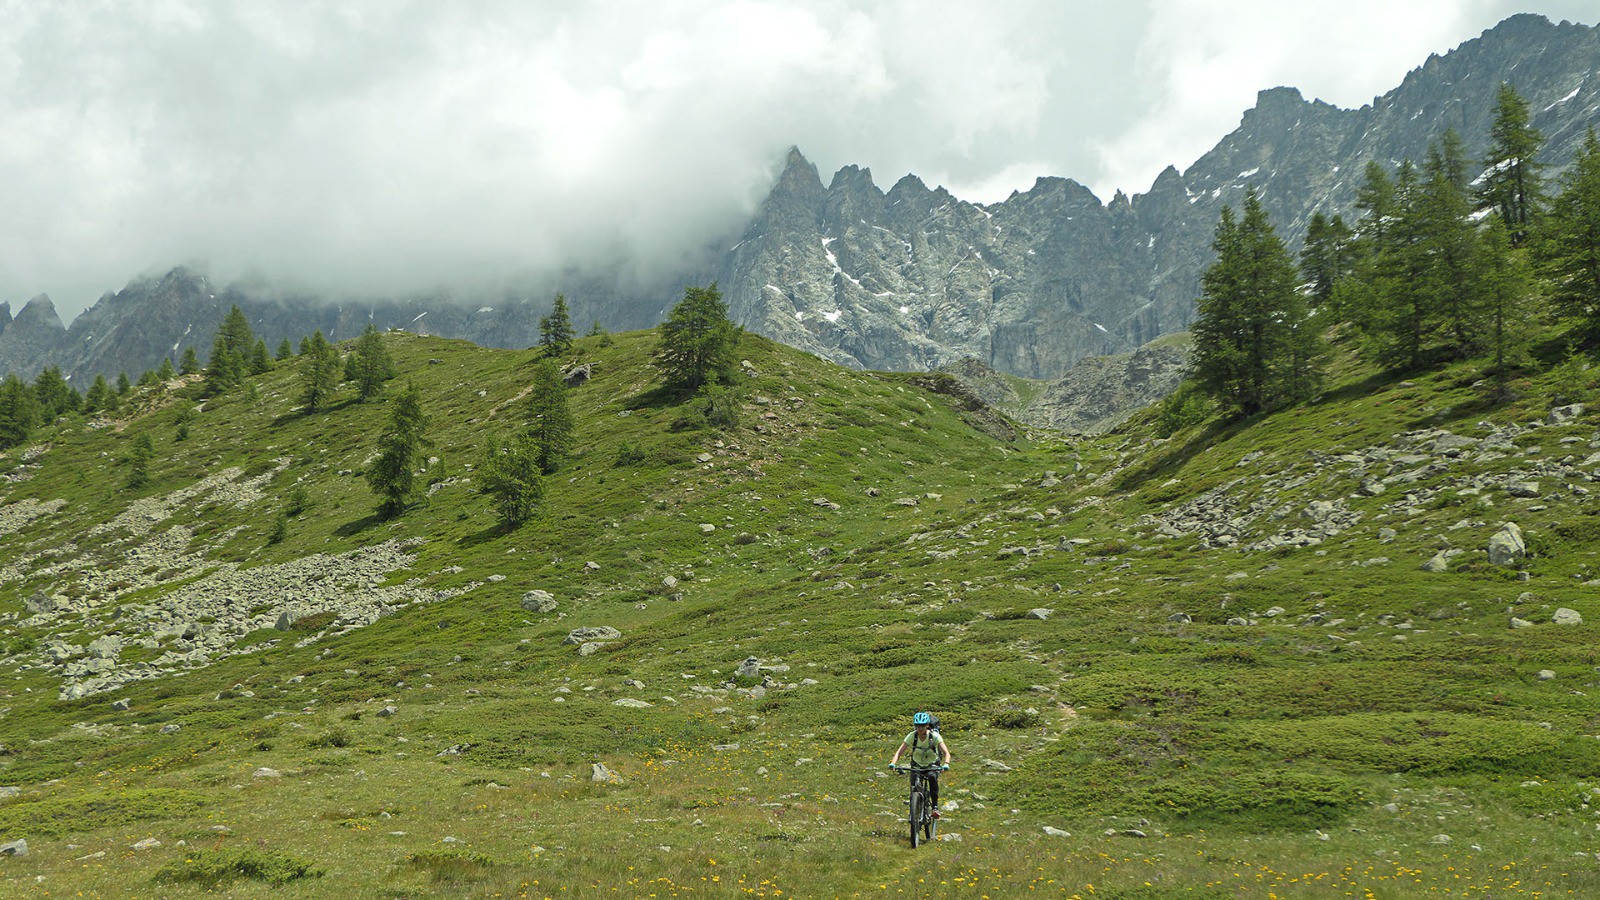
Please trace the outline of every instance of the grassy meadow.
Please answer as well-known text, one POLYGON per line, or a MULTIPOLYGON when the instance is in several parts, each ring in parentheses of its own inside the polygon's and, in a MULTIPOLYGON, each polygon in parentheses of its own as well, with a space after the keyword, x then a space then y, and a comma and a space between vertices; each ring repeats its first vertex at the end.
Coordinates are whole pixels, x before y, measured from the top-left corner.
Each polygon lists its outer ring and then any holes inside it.
MULTIPOLYGON (((1570 362, 1523 380, 1510 401, 1491 400, 1470 363, 1392 379, 1343 356, 1318 403, 1245 423, 1207 422, 1162 438, 1153 413, 1092 440, 998 429, 922 376, 849 371, 751 335, 742 338, 739 422, 713 428, 698 402, 661 391, 646 332, 580 339, 563 363, 591 362, 593 377, 571 391, 579 447, 546 485, 541 515, 508 532, 470 482, 485 439, 514 426, 537 354, 396 333, 384 336, 402 374, 379 402, 357 403, 349 385, 326 413, 298 411, 298 359, 208 401, 193 386, 141 389, 114 420, 63 420, 0 459, 0 557, 0 788, 0 844, 25 838, 28 855, 0 858, 0 897, 714 897, 1475 898, 1600 896, 1600 609, 1599 508, 1587 484, 1600 438, 1592 412, 1549 425, 1550 408, 1592 398, 1593 375, 1570 362), (434 597, 347 631, 331 616, 237 636, 238 655, 77 699, 60 699, 61 670, 44 662, 51 643, 82 649, 132 618, 113 612, 30 628, 25 603, 38 592, 134 609, 158 603, 218 566, 248 573, 406 540, 413 564, 346 591, 409 585, 434 597), (422 390, 434 457, 408 510, 384 520, 364 479, 391 399, 408 378, 422 390), (916 709, 937 711, 953 753, 940 841, 912 851, 904 834, 905 784, 885 766, 916 709), (1183 509, 1218 510, 1241 545, 1316 528, 1315 503, 1334 503, 1339 525, 1306 544, 1239 550, 1196 531, 1183 509), (1490 566, 1483 547, 1505 521, 1523 528, 1531 555, 1518 567, 1490 566), (176 533, 196 569, 139 571, 137 550, 176 533), (142 433, 157 447, 147 486, 127 490, 124 457, 142 433), (592 625, 623 633, 585 657, 563 638, 592 625), (1454 456, 1432 450, 1435 429, 1484 442, 1454 456), (232 466, 253 491, 190 490, 232 466), (529 590, 548 591, 557 608, 537 613, 520 603, 529 590), (1584 625, 1552 624, 1556 608, 1577 610, 1584 625), (1517 479, 1540 483, 1533 497, 1507 492, 1517 479), (752 678, 735 672, 752 655, 766 668, 752 678), (1421 564, 1454 548, 1444 572, 1421 564), (618 779, 595 783, 596 762, 618 779)), ((152 660, 176 644, 123 647, 122 664, 152 660)))

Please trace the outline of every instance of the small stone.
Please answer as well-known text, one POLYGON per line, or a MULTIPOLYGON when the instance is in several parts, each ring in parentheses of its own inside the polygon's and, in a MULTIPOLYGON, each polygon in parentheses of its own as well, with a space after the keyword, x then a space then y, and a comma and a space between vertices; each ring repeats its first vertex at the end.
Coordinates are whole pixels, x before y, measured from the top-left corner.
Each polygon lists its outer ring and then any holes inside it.
POLYGON ((276 778, 282 777, 282 774, 277 770, 267 767, 260 767, 252 773, 252 777, 257 779, 276 778))
POLYGON ((175 723, 162 726, 159 732, 161 734, 174 734, 181 730, 181 725, 175 723))
POLYGON ((1391 802, 1391 803, 1386 804, 1381 808, 1386 812, 1392 814, 1398 814, 1400 810, 1396 803, 1391 802))
POLYGON ((148 838, 131 845, 131 849, 142 851, 158 848, 163 845, 160 840, 153 838, 148 838))
POLYGON ((1516 617, 1512 617, 1510 620, 1510 628, 1515 629, 1529 628, 1534 626, 1532 622, 1516 617))
POLYGON ((709 534, 716 530, 716 525, 709 523, 703 523, 699 525, 701 532, 709 534))
POLYGON ((386 705, 375 714, 380 717, 392 717, 398 712, 397 707, 390 705, 386 705))
POLYGON ((1187 624, 1192 623, 1192 619, 1189 615, 1182 613, 1176 613, 1168 617, 1167 621, 1172 623, 1183 624, 1187 624))
POLYGON ((610 769, 602 763, 597 762, 592 765, 591 781, 595 783, 610 784, 620 783, 622 779, 617 773, 610 769))
POLYGON ((1439 834, 1434 836, 1430 842, 1431 844, 1440 845, 1446 845, 1451 843, 1451 839, 1449 835, 1443 834, 1439 834))
POLYGON ((1053 610, 1046 608, 1033 608, 1029 613, 1030 617, 1040 620, 1048 620, 1053 612, 1053 610))
POLYGON ((622 698, 614 701, 612 705, 630 708, 651 708, 654 704, 649 702, 633 698, 622 698))
POLYGON ((1071 837, 1070 833, 1064 830, 1048 825, 1042 828, 1044 834, 1049 836, 1058 837, 1071 837))
POLYGON ((8 856, 17 857, 23 857, 28 855, 28 847, 26 839, 19 839, 4 844, 0 844, 0 857, 8 856))
POLYGON ((1513 481, 1507 484, 1506 490, 1510 496, 1520 498, 1536 498, 1541 496, 1541 487, 1538 482, 1524 481, 1513 481))
POLYGON ((120 711, 128 711, 131 707, 131 700, 128 698, 123 698, 113 702, 112 706, 113 710, 120 711))
POLYGON ((1543 669, 1538 672, 1537 676, 1540 681, 1547 681, 1555 679, 1557 676, 1553 670, 1543 669))

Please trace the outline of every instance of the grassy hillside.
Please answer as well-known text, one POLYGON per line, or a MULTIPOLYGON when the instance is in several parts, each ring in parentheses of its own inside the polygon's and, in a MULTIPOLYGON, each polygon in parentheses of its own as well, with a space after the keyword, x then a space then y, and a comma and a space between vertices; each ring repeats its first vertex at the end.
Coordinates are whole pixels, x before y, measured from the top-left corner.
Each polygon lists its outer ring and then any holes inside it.
POLYGON ((347 402, 313 416, 296 411, 296 361, 209 402, 178 386, 145 395, 118 422, 65 422, 0 459, 0 783, 0 840, 27 839, 27 856, 0 859, 0 895, 115 897, 249 896, 843 896, 1346 897, 1595 895, 1600 726, 1586 695, 1596 689, 1595 506, 1589 486, 1600 441, 1592 414, 1550 412, 1593 389, 1587 373, 1569 368, 1527 381, 1511 404, 1490 404, 1469 367, 1387 381, 1349 362, 1320 403, 1251 423, 1205 426, 1161 440, 1145 422, 1096 440, 1012 437, 925 377, 850 372, 757 338, 745 338, 741 423, 719 431, 657 385, 647 333, 581 339, 570 360, 593 363, 593 378, 572 392, 581 449, 548 483, 543 515, 508 533, 470 482, 484 439, 513 422, 536 355, 393 333, 384 338, 434 420, 426 495, 397 519, 380 520, 364 480, 387 404, 347 402), (883 766, 916 708, 939 711, 956 760, 945 784, 944 841, 912 852, 903 837, 904 784, 883 766), (1522 526, 1531 555, 1515 565, 1491 565, 1483 549, 1505 521, 1522 526), (129 491, 122 459, 143 432, 158 448, 149 486, 129 491), (568 632, 603 625, 622 634, 580 651, 568 632), (1554 624, 1561 607, 1588 621, 1554 624), (595 783, 596 762, 619 780, 595 783))

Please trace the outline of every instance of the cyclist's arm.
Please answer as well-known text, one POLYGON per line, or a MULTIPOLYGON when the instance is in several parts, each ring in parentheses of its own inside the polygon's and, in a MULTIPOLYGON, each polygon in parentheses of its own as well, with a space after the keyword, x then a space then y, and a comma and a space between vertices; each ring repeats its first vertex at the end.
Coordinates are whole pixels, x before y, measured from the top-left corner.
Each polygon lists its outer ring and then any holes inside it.
POLYGON ((897 764, 899 758, 904 747, 903 743, 902 745, 897 746, 890 763, 891 767, 897 764))
POLYGON ((949 766, 951 759, 951 755, 948 748, 948 744, 941 736, 939 743, 939 747, 944 757, 943 762, 945 766, 949 766))

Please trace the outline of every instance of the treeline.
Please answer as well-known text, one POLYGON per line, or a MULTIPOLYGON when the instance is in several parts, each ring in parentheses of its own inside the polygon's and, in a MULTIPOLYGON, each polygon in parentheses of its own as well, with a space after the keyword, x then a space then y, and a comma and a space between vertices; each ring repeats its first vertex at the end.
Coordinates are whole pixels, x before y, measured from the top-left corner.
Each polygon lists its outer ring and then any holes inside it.
POLYGON ((1165 402, 1159 414, 1166 429, 1173 430, 1204 418, 1207 398, 1230 416, 1248 416, 1304 402, 1320 390, 1328 332, 1337 326, 1352 330, 1360 354, 1395 373, 1470 358, 1483 358, 1486 379, 1502 393, 1528 362, 1528 349, 1538 327, 1554 320, 1569 321, 1579 346, 1600 342, 1600 142, 1592 129, 1566 172, 1552 185, 1544 176, 1542 135, 1533 127, 1526 102, 1508 85, 1501 86, 1487 155, 1471 161, 1453 129, 1433 143, 1422 163, 1407 159, 1391 170, 1376 161, 1367 164, 1355 205, 1361 215, 1352 226, 1339 216, 1313 215, 1298 262, 1275 232, 1253 191, 1245 197, 1242 216, 1224 207, 1213 244, 1217 259, 1203 274, 1194 332, 1195 350, 1191 381, 1165 402))
MULTIPOLYGON (((123 372, 113 384, 100 374, 84 394, 68 382, 58 367, 45 367, 30 384, 13 373, 0 380, 0 451, 26 442, 35 429, 68 417, 90 418, 116 414, 136 388, 162 391, 177 377, 201 375, 199 396, 217 396, 246 384, 247 377, 267 373, 277 364, 296 357, 294 346, 285 338, 271 355, 264 340, 255 335, 244 312, 234 305, 217 330, 208 361, 202 366, 194 346, 186 346, 176 365, 169 356, 134 382, 123 372)), ((369 325, 345 358, 318 331, 300 340, 299 355, 312 358, 302 373, 300 400, 307 412, 325 409, 343 381, 355 382, 358 399, 364 401, 375 397, 383 382, 394 377, 394 367, 374 327, 369 325)))
MULTIPOLYGON (((204 368, 191 346, 176 367, 169 358, 138 382, 159 393, 178 375, 197 375, 184 396, 211 398, 239 391, 247 402, 259 401, 254 377, 294 359, 300 415, 323 414, 342 402, 362 403, 380 398, 397 369, 380 333, 370 325, 343 354, 318 331, 300 340, 297 350, 285 339, 271 355, 238 306, 233 308, 219 327, 204 368)), ((544 501, 544 480, 559 471, 575 445, 578 425, 569 406, 567 376, 559 364, 572 351, 576 337, 564 296, 556 296, 551 314, 541 319, 540 355, 534 364, 525 398, 513 409, 511 426, 485 439, 473 477, 476 489, 490 500, 503 527, 516 528, 537 515, 544 501)), ((659 328, 653 360, 663 375, 663 391, 687 402, 688 416, 721 429, 738 425, 739 397, 730 386, 737 369, 737 344, 743 332, 730 321, 716 284, 702 288, 690 287, 659 328)), ((433 424, 416 383, 409 383, 393 397, 366 479, 379 501, 376 513, 383 519, 403 514, 431 465, 429 431, 433 424)), ((136 387, 124 375, 113 388, 101 377, 84 397, 54 368, 47 368, 31 384, 9 375, 0 386, 0 450, 23 443, 39 425, 116 412, 136 387)), ((150 466, 157 453, 149 430, 140 430, 120 458, 128 489, 143 489, 151 483, 150 466)), ((286 539, 291 520, 311 502, 302 487, 278 513, 269 534, 273 543, 286 539)), ((186 409, 178 415, 174 441, 185 441, 196 412, 186 409)), ((587 335, 608 347, 612 340, 597 320, 587 335)), ((619 459, 635 452, 624 446, 619 459)))

